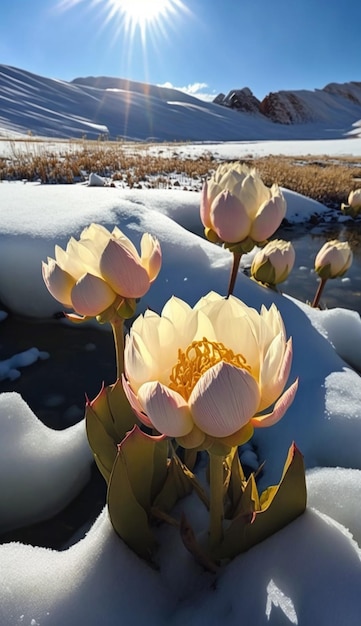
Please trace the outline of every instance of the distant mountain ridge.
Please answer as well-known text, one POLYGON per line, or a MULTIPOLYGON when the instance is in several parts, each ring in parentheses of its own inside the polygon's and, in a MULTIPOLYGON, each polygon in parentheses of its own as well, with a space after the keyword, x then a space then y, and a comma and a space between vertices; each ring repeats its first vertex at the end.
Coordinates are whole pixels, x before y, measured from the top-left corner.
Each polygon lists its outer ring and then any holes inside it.
POLYGON ((361 108, 361 82, 350 82, 345 84, 330 83, 322 89, 316 89, 315 91, 303 90, 271 92, 261 101, 256 98, 248 87, 232 90, 226 95, 220 94, 214 99, 215 103, 234 109, 245 112, 260 113, 275 122, 282 124, 296 124, 329 120, 330 115, 339 116, 349 112, 351 102, 354 107, 356 114, 361 108))
POLYGON ((247 87, 231 91, 226 97, 222 93, 212 102, 206 102, 175 89, 112 77, 79 77, 70 82, 43 77, 15 67, 0 65, 0 136, 27 135, 55 138, 98 138, 104 136, 114 139, 121 138, 139 141, 196 141, 207 142, 300 139, 333 139, 361 134, 361 83, 353 82, 342 84, 332 83, 319 90, 282 91, 268 94, 261 103, 247 87))

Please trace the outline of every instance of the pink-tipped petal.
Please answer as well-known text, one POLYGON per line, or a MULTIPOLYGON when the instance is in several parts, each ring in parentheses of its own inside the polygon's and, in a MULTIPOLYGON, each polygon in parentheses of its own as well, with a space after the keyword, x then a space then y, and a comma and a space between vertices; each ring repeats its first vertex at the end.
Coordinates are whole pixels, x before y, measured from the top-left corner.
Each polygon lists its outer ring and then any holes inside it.
POLYGON ((259 403, 260 395, 257 383, 247 371, 221 361, 209 369, 202 376, 195 386, 189 399, 189 404, 195 424, 207 434, 214 437, 226 437, 236 432, 250 420, 256 412, 259 403))
POLYGON ((170 389, 164 385, 156 381, 152 381, 144 384, 138 389, 138 397, 143 408, 156 429, 160 432, 170 437, 178 437, 186 435, 191 432, 194 424, 187 404, 180 394, 170 389))
POLYGON ((270 200, 265 202, 259 209, 253 221, 250 236, 254 241, 259 242, 265 241, 267 239, 278 229, 286 213, 286 204, 282 195, 275 195, 270 200))
POLYGON ((251 220, 240 200, 228 191, 219 194, 212 203, 211 210, 211 218, 213 225, 213 229, 222 240, 226 242, 233 243, 243 241, 249 234, 251 224, 251 220))
POLYGON ((146 414, 144 413, 143 408, 139 401, 137 396, 133 391, 129 383, 126 379, 124 375, 122 375, 122 383, 125 394, 132 409, 139 419, 144 425, 153 429, 153 425, 146 414))
POLYGON ((96 316, 111 306, 117 296, 107 283, 100 278, 91 274, 86 274, 77 281, 71 292, 72 306, 78 314, 89 316, 96 316))
POLYGON ((101 273, 104 279, 116 293, 126 298, 137 298, 141 297, 148 291, 150 284, 147 271, 142 267, 139 256, 137 258, 132 255, 129 250, 125 248, 115 240, 110 240, 106 246, 100 258, 99 265, 101 273))
POLYGON ((255 417, 250 421, 255 428, 259 428, 272 426, 278 422, 282 418, 293 401, 298 388, 298 379, 296 379, 294 383, 289 387, 279 399, 276 403, 272 412, 267 414, 255 417))

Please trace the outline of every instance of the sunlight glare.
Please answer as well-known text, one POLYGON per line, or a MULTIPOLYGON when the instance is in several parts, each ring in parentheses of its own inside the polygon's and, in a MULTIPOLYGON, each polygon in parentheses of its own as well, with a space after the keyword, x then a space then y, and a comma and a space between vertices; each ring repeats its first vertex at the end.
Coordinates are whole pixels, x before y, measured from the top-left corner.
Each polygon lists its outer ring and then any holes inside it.
POLYGON ((111 0, 115 10, 116 9, 122 11, 130 22, 141 23, 149 22, 159 18, 168 9, 170 4, 168 0, 111 0))
POLYGON ((144 44, 147 30, 156 29, 161 30, 164 36, 164 27, 169 21, 170 17, 185 8, 181 0, 107 0, 109 6, 110 12, 113 17, 119 16, 122 18, 125 31, 131 40, 133 38, 137 27, 141 34, 141 38, 144 44))

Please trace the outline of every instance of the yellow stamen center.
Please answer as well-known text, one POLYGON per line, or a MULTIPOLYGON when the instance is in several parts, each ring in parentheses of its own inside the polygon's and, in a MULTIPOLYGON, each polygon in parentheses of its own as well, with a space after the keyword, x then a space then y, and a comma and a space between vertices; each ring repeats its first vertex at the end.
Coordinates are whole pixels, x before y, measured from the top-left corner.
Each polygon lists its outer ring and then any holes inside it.
POLYGON ((178 360, 171 373, 169 387, 177 392, 186 400, 188 400, 193 388, 204 373, 219 362, 225 362, 250 372, 251 368, 246 362, 245 358, 240 354, 236 354, 230 349, 225 347, 223 343, 208 341, 205 337, 200 341, 194 341, 184 350, 178 349, 178 360))

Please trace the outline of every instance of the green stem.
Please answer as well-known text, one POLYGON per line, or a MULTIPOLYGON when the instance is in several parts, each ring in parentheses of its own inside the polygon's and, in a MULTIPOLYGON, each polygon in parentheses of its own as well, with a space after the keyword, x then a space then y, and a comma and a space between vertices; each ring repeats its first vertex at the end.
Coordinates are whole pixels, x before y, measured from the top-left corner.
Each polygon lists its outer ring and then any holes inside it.
POLYGON ((321 279, 320 284, 319 282, 318 288, 315 295, 314 299, 312 303, 312 308, 316 308, 318 306, 319 302, 320 299, 323 292, 324 287, 326 283, 327 279, 321 279))
POLYGON ((118 380, 124 372, 124 321, 121 317, 115 316, 111 321, 115 347, 116 360, 117 376, 118 380))
POLYGON ((210 549, 218 547, 222 540, 223 536, 224 499, 223 488, 223 468, 224 456, 209 453, 210 465, 210 514, 209 541, 210 549))
POLYGON ((239 267, 242 254, 234 252, 233 255, 233 263, 230 278, 228 287, 227 298, 231 295, 233 294, 233 292, 239 267))

